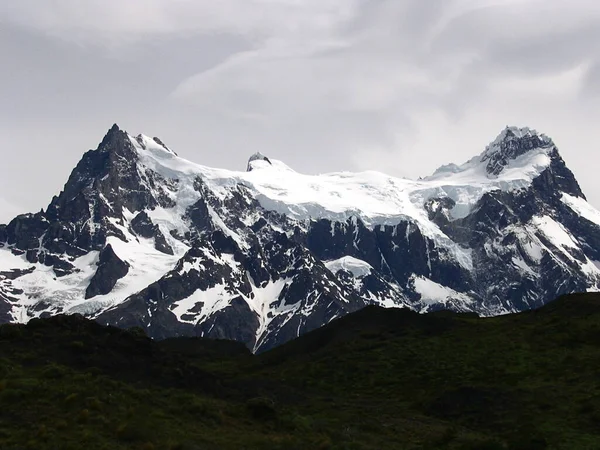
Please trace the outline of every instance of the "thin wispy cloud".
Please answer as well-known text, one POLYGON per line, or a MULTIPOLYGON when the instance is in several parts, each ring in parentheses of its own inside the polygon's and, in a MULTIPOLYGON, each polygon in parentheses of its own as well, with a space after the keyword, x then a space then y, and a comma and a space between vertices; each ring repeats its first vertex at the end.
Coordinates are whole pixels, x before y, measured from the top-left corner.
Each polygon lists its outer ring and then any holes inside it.
POLYGON ((592 202, 600 207, 600 184, 595 177, 595 127, 600 115, 600 4, 594 1, 530 0, 481 1, 465 0, 313 0, 225 0, 217 2, 173 0, 115 1, 23 0, 0 3, 0 55, 10 69, 0 74, 0 93, 5 100, 0 107, 0 142, 5 162, 0 169, 0 188, 8 200, 38 209, 56 192, 83 151, 95 145, 107 127, 115 121, 132 132, 158 135, 185 157, 204 164, 243 170, 247 156, 257 150, 283 161, 301 172, 372 169, 415 178, 429 173, 441 164, 464 161, 478 152, 507 124, 533 127, 552 136, 592 202), (31 174, 26 180, 18 174, 25 169, 31 174))

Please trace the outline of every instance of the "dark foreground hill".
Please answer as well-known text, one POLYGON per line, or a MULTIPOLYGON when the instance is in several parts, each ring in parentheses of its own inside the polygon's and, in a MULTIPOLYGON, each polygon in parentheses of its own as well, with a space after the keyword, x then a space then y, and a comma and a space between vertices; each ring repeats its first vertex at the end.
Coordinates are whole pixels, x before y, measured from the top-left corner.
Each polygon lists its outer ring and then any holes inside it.
POLYGON ((185 337, 153 342, 139 328, 126 331, 101 325, 77 315, 32 320, 26 325, 7 324, 0 327, 0 449, 335 449, 600 449, 600 294, 580 294, 563 297, 535 311, 483 319, 473 315, 439 312, 422 315, 407 310, 367 307, 271 351, 255 356, 239 343, 185 337))

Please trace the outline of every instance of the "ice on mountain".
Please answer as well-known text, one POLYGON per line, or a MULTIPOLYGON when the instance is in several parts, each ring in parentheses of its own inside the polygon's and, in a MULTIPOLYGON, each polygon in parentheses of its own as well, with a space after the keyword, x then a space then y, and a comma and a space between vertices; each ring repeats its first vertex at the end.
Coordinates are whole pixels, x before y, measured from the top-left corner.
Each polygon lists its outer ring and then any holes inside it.
POLYGON ((553 146, 552 140, 544 134, 539 134, 534 130, 528 128, 506 127, 494 141, 487 146, 480 159, 481 162, 486 162, 486 171, 489 177, 498 176, 511 161, 520 156, 524 155, 530 151, 542 148, 549 148, 553 146))
POLYGON ((171 153, 172 153, 176 156, 178 156, 177 153, 176 153, 168 147, 164 143, 162 140, 157 137, 153 137, 152 140, 156 143, 161 146, 166 150, 171 153))
POLYGON ((564 193, 563 192, 561 199, 563 203, 564 203, 576 213, 580 216, 599 226, 600 226, 600 212, 593 207, 586 201, 582 198, 577 197, 564 193))
MULTIPOLYGON (((552 147, 537 147, 505 161, 501 171, 496 174, 490 174, 487 170, 485 155, 494 146, 490 145, 486 151, 479 157, 472 158, 461 166, 453 166, 451 170, 438 170, 432 175, 423 179, 421 185, 410 194, 424 204, 427 199, 434 197, 448 196, 456 203, 450 214, 452 219, 459 219, 465 217, 471 212, 472 208, 485 193, 496 190, 500 190, 508 192, 526 188, 552 163, 549 153, 552 147)), ((527 134, 523 130, 520 134, 527 134)))
POLYGON ((195 324, 209 316, 214 312, 228 305, 229 301, 232 297, 232 294, 228 293, 226 285, 217 285, 203 291, 198 289, 190 296, 184 299, 174 302, 170 307, 171 312, 176 315, 177 319, 181 322, 195 324), (194 318, 183 318, 183 315, 194 316, 194 318))
POLYGON ((199 175, 215 195, 224 198, 231 187, 242 184, 250 189, 263 207, 301 220, 327 218, 341 222, 355 215, 370 227, 382 224, 393 224, 408 218, 416 221, 430 236, 438 236, 443 233, 430 222, 422 206, 429 198, 443 194, 452 198, 457 203, 451 212, 452 219, 467 216, 472 206, 487 192, 497 189, 510 190, 527 187, 536 176, 548 166, 550 159, 543 149, 521 156, 509 164, 498 178, 490 180, 481 164, 467 163, 462 166, 448 165, 449 169, 436 172, 433 176, 418 181, 396 178, 372 171, 355 173, 343 172, 314 175, 299 174, 279 161, 270 159, 259 153, 252 156, 249 163, 252 169, 262 169, 243 172, 214 169, 158 152, 140 152, 142 163, 166 178, 175 178, 181 181, 175 202, 178 210, 193 204, 200 196, 193 188, 193 179, 199 175))
POLYGON ((142 149, 147 151, 156 153, 165 157, 164 153, 170 154, 170 157, 177 157, 177 154, 166 146, 160 139, 156 137, 152 138, 142 134, 140 134, 134 138, 133 138, 142 149))
POLYGON ((256 152, 248 159, 247 170, 249 172, 254 169, 265 165, 263 164, 266 163, 270 165, 272 165, 272 164, 268 157, 259 152, 256 152), (261 161, 265 163, 260 163, 261 161))
POLYGON ((14 255, 8 247, 3 247, 5 248, 0 248, 0 272, 16 269, 25 270, 33 265, 25 259, 25 255, 14 255))
POLYGON ((433 281, 431 279, 419 276, 414 276, 412 280, 415 290, 421 297, 420 301, 425 305, 421 312, 425 312, 429 309, 428 307, 435 304, 445 304, 453 300, 461 303, 466 306, 474 302, 468 295, 456 291, 433 281))
MULTIPOLYGON (((443 165, 436 169, 433 175, 450 174, 457 173, 461 171, 461 167, 454 163, 448 163, 450 164, 443 165)), ((419 178, 422 179, 424 178, 419 178)))
POLYGON ((274 316, 271 312, 271 303, 276 302, 279 298, 282 290, 292 281, 286 278, 282 278, 276 281, 269 280, 265 285, 261 287, 256 285, 254 281, 249 277, 252 290, 252 297, 246 297, 246 301, 251 309, 256 312, 259 322, 259 326, 256 335, 256 341, 259 342, 261 336, 266 332, 269 323, 273 320, 274 316))
POLYGON ((562 225, 549 216, 541 216, 543 217, 536 216, 531 219, 532 224, 544 234, 544 236, 558 248, 578 248, 578 244, 574 240, 572 236, 566 231, 562 225))
POLYGON ((518 268, 522 271, 528 274, 532 277, 538 277, 538 274, 522 259, 517 257, 513 257, 512 259, 512 263, 518 268))
POLYGON ((537 238, 534 240, 529 240, 523 243, 522 242, 522 246, 525 251, 530 259, 538 263, 542 260, 544 247, 541 244, 537 238))
POLYGON ((351 273, 354 277, 361 278, 366 276, 370 274, 373 269, 371 265, 362 260, 349 256, 345 256, 335 260, 325 262, 325 266, 334 274, 341 270, 347 271, 351 273))

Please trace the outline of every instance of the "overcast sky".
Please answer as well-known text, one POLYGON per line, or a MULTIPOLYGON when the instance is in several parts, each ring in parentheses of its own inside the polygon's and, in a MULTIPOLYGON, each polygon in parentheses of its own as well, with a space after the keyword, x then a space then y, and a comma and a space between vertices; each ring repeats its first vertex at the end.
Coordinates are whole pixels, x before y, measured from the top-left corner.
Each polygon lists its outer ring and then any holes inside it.
POLYGON ((600 119, 600 3, 596 0, 60 0, 0 0, 0 224, 18 213, 40 210, 58 193, 83 152, 96 146, 113 122, 130 132, 157 136, 186 159, 202 164, 244 171, 249 154, 259 151, 305 173, 370 169, 412 178, 427 175, 444 163, 463 162, 481 151, 506 125, 529 126, 552 137, 591 203, 600 208, 600 185, 597 129, 600 119))

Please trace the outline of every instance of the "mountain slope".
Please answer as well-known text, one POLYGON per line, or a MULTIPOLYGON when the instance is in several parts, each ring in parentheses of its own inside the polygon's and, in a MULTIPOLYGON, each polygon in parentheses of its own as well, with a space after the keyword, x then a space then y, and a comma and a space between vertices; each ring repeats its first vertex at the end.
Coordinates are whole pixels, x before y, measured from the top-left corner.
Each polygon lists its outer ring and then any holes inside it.
POLYGON ((487 315, 505 314, 539 306, 564 293, 600 289, 600 213, 591 207, 551 139, 528 128, 506 128, 482 153, 462 165, 447 165, 423 180, 414 181, 372 172, 301 175, 281 162, 258 154, 251 156, 246 173, 210 168, 180 158, 158 138, 130 135, 113 125, 96 150, 86 152, 62 190, 43 212, 19 216, 0 229, 0 322, 19 321, 64 312, 77 312, 103 323, 122 327, 141 326, 154 338, 188 335, 239 340, 253 351, 264 351, 370 304, 403 307, 422 312, 447 308, 487 315))

